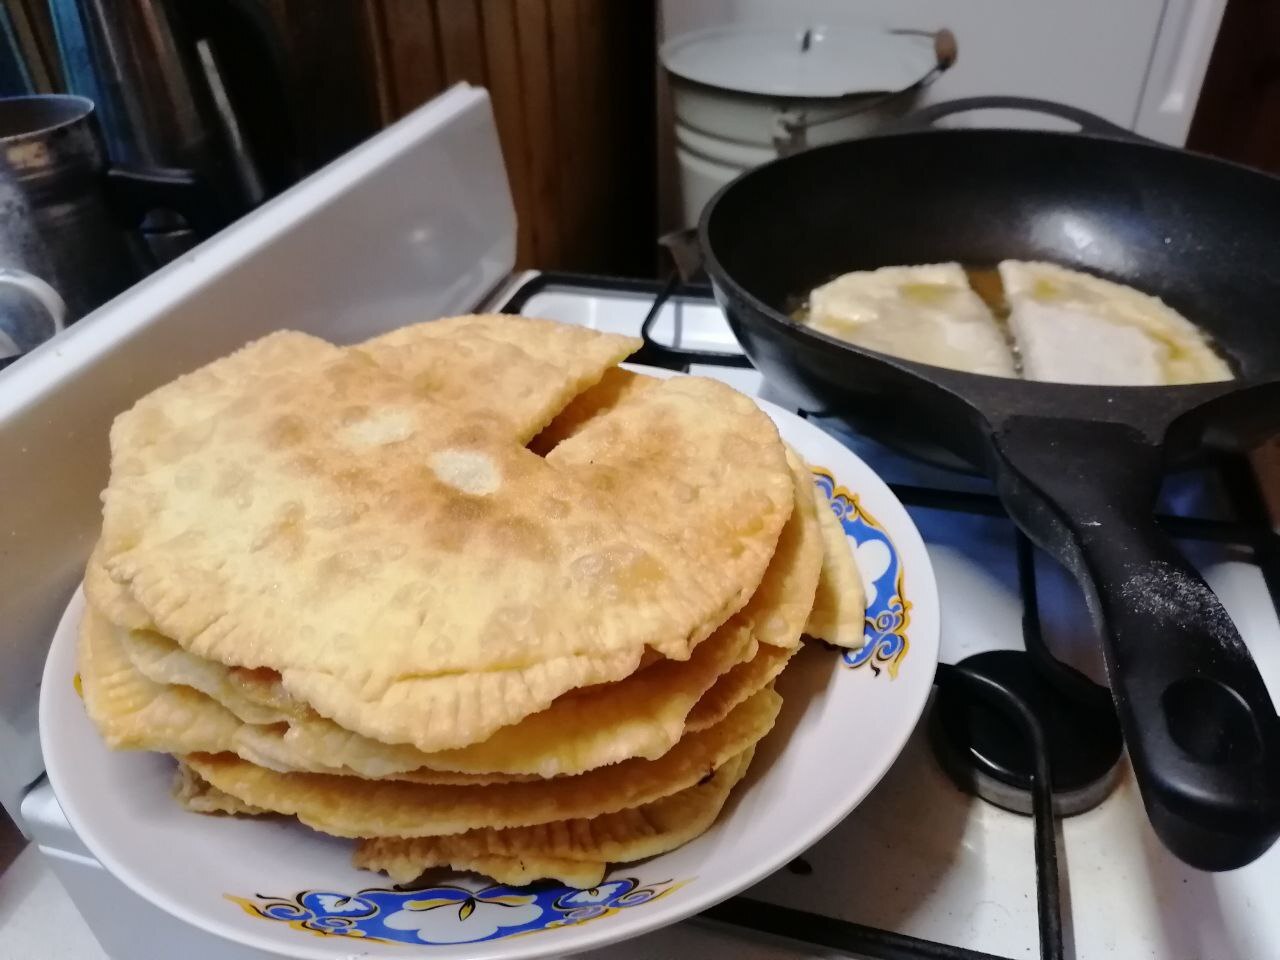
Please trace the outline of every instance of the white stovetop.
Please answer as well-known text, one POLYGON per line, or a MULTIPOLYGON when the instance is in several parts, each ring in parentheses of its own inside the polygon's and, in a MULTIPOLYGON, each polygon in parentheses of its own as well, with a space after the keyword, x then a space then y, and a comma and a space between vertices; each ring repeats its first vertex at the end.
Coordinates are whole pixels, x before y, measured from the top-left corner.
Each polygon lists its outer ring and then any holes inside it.
MULTIPOLYGON (((804 856, 812 873, 779 872, 749 892, 754 897, 1012 958, 1037 956, 1031 822, 961 794, 941 773, 919 731, 883 782, 845 822, 804 856)), ((1280 848, 1241 871, 1209 876, 1183 866, 1164 851, 1146 821, 1130 775, 1099 808, 1063 822, 1059 849, 1065 872, 1067 955, 1086 960, 1105 958, 1176 960, 1280 960, 1280 917, 1269 906, 1280 883, 1280 848)), ((948 662, 986 648, 1020 646, 1021 602, 1017 591, 1012 525, 1003 519, 912 509, 935 564, 944 614, 941 651, 948 662)), ((105 956, 36 851, 27 848, 0 877, 0 960, 105 960, 105 956)), ((1196 548, 1193 557, 1238 622, 1274 692, 1280 691, 1280 628, 1259 571, 1246 557, 1196 548)), ((653 960, 733 953, 741 960, 793 960, 833 956, 755 939, 691 921, 605 951, 594 960, 653 960)), ((1075 586, 1043 557, 1038 567, 1045 636, 1058 653, 1087 670, 1096 671, 1084 608, 1075 586)), ((593 298, 550 291, 535 296, 524 312, 634 333, 649 304, 644 298, 621 295, 593 298)), ((734 342, 715 308, 688 305, 666 311, 655 333, 662 340, 678 329, 684 345, 723 350, 734 342)), ((921 468, 870 444, 854 441, 855 448, 891 481, 974 483, 921 468)), ((760 390, 760 377, 752 371, 696 370, 724 377, 743 390, 760 390)))

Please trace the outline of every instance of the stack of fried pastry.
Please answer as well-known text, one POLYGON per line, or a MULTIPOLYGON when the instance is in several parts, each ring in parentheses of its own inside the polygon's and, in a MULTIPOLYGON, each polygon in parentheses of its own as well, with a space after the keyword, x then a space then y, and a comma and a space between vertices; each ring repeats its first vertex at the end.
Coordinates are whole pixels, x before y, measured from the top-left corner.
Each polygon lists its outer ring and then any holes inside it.
POLYGON ((648 857, 680 845, 710 827, 781 707, 772 683, 806 634, 845 646, 862 643, 863 603, 859 579, 839 525, 803 464, 753 402, 713 379, 654 379, 617 367, 639 341, 552 322, 475 315, 419 324, 346 349, 297 332, 276 333, 153 391, 115 421, 103 529, 87 570, 78 666, 85 706, 110 747, 168 752, 180 758, 177 796, 190 810, 291 816, 319 831, 358 840, 355 863, 407 882, 433 866, 478 872, 513 885, 547 877, 591 887, 610 863, 648 857))

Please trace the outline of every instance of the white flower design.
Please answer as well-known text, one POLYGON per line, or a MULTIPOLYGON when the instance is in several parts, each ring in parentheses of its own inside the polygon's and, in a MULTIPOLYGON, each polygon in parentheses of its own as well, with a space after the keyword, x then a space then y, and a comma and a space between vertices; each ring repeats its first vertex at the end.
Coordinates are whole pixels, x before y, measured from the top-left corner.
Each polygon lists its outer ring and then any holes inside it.
POLYGON ((360 898, 330 893, 321 893, 316 895, 315 900, 327 914, 336 914, 366 912, 372 907, 368 902, 360 898))
POLYGON ((407 901, 403 908, 387 916, 384 921, 386 927, 397 930, 413 931, 421 942, 447 944, 476 942, 488 938, 502 928, 525 926, 542 916, 542 908, 537 905, 533 896, 506 896, 454 898, 444 897, 407 901))
POLYGON ((857 543, 856 538, 848 537, 854 552, 857 565, 863 581, 868 609, 875 605, 878 594, 876 583, 888 570, 892 561, 891 549, 880 539, 871 539, 861 544, 857 543))
POLYGON ((569 905, 585 905, 605 903, 626 885, 621 882, 615 882, 576 892, 563 898, 562 903, 569 905))

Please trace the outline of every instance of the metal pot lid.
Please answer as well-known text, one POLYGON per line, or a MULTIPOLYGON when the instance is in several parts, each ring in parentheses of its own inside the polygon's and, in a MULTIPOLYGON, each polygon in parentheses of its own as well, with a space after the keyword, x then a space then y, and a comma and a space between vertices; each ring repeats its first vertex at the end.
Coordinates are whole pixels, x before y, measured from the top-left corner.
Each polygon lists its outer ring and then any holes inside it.
POLYGON ((663 44, 659 55, 666 69, 676 76, 712 87, 747 94, 784 97, 830 98, 901 90, 921 81, 937 64, 931 33, 923 32, 899 32, 876 26, 753 27, 736 25, 712 27, 674 37, 663 44))

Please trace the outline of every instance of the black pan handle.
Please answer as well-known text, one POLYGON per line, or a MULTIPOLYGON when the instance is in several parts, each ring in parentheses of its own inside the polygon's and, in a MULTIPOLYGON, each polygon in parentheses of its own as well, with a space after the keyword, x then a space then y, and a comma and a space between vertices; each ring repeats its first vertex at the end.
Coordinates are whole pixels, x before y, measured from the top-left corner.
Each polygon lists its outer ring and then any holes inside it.
POLYGON ((1201 869, 1230 870, 1252 861, 1280 836, 1280 720, 1250 653, 1217 597, 1156 525, 1152 513, 1161 477, 1162 458, 1160 446, 1125 424, 1014 417, 999 425, 992 437, 996 474, 1004 501, 1026 533, 1072 569, 1084 589, 1102 642, 1112 694, 1150 820, 1166 845, 1183 860, 1201 869))
POLYGON ((942 118, 971 111, 991 109, 1013 109, 1052 116, 1078 124, 1081 133, 1121 139, 1144 141, 1145 139, 1127 129, 1080 108, 1045 100, 1007 95, 985 95, 948 101, 926 106, 913 111, 894 124, 891 133, 929 130, 942 118))

